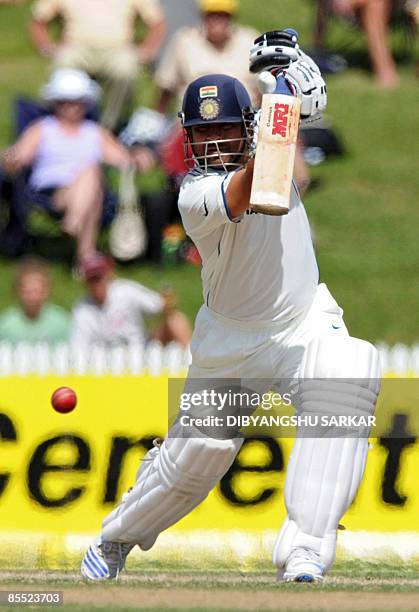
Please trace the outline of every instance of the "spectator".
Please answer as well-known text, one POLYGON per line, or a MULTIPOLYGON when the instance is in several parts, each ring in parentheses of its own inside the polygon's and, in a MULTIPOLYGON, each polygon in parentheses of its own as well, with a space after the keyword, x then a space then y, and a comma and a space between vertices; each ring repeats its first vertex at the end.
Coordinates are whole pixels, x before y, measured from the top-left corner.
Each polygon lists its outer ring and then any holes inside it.
POLYGON ((30 27, 31 38, 40 52, 54 60, 55 67, 65 67, 81 69, 104 80, 107 84, 108 94, 102 117, 103 124, 110 129, 114 129, 124 106, 131 98, 141 65, 152 63, 157 55, 165 36, 166 28, 164 15, 158 0, 103 0, 99 3, 95 0, 37 0, 32 8, 33 17, 30 27), (48 26, 58 15, 63 21, 63 37, 55 43, 48 32, 48 26), (148 32, 144 41, 140 45, 135 45, 135 21, 139 16, 148 28, 148 32))
POLYGON ((174 97, 181 99, 188 83, 202 75, 209 73, 218 73, 228 74, 241 80, 251 93, 255 103, 259 98, 255 76, 249 72, 248 58, 249 50, 258 34, 255 30, 236 24, 234 20, 239 6, 239 0, 198 0, 201 12, 201 23, 197 26, 193 26, 180 29, 174 36, 161 60, 155 75, 155 81, 161 91, 157 109, 163 113, 167 112, 174 97))
POLYGON ((26 167, 33 166, 29 181, 32 196, 41 194, 47 198, 46 208, 52 201, 52 212, 63 214, 62 227, 65 232, 77 239, 77 256, 79 261, 95 249, 102 213, 103 195, 101 162, 121 167, 136 163, 140 169, 148 168, 150 153, 143 148, 132 155, 116 140, 108 130, 85 118, 89 104, 98 100, 98 87, 84 72, 70 69, 61 69, 53 73, 49 82, 43 89, 44 100, 52 107, 53 114, 36 121, 25 130, 17 142, 4 155, 4 164, 7 172, 14 174, 26 167))
POLYGON ((331 13, 351 20, 358 19, 366 35, 370 57, 377 82, 382 88, 390 89, 396 87, 399 81, 395 63, 389 46, 388 39, 392 4, 392 0, 318 0, 317 5, 316 30, 316 47, 321 51, 323 47, 327 21, 331 13))
POLYGON ((0 314, 0 339, 14 344, 21 342, 29 343, 46 342, 50 344, 54 344, 67 341, 69 336, 70 316, 63 308, 48 302, 50 287, 50 279, 47 267, 42 260, 31 258, 23 261, 17 268, 15 282, 15 288, 19 305, 12 306, 0 314))
POLYGON ((163 314, 163 322, 157 333, 157 337, 165 343, 176 341, 185 347, 189 345, 191 334, 190 325, 185 316, 175 306, 173 294, 159 294, 131 280, 113 278, 113 261, 102 253, 96 253, 82 261, 82 276, 85 282, 88 296, 74 306, 71 338, 73 346, 82 346, 130 344, 145 344, 146 335, 143 316, 163 314))

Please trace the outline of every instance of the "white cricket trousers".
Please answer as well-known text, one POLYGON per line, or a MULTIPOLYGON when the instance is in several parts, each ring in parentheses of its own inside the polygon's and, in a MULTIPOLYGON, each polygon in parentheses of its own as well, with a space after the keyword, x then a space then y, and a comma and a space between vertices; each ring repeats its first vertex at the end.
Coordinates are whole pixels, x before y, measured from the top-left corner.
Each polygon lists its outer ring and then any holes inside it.
MULTIPOLYGON (((199 310, 191 346, 192 360, 185 387, 194 386, 193 379, 212 378, 219 384, 220 379, 240 379, 244 387, 247 379, 260 381, 258 393, 268 392, 280 379, 309 378, 311 386, 316 379, 331 379, 331 388, 317 387, 315 383, 309 394, 313 400, 308 407, 330 403, 331 396, 345 407, 355 402, 357 411, 373 412, 378 390, 370 378, 379 376, 377 352, 369 343, 349 337, 343 318, 343 311, 322 283, 317 289, 313 303, 306 313, 287 325, 256 322, 249 324, 221 317, 204 306, 199 310), (352 377, 356 383, 336 388, 336 379, 352 377)), ((138 471, 136 483, 120 505, 103 522, 102 540, 136 543, 144 550, 149 549, 162 531, 178 521, 200 503, 228 470, 240 449, 242 439, 212 439, 201 434, 185 439, 176 434, 176 424, 160 448, 149 452, 138 471)), ((366 438, 311 438, 297 437, 287 469, 285 499, 288 515, 278 537, 274 552, 274 564, 281 570, 294 547, 305 547, 317 551, 326 570, 334 560, 338 522, 350 504, 361 481, 365 465, 368 443, 366 438)))
POLYGON ((325 284, 319 284, 312 304, 307 312, 287 323, 243 322, 225 318, 202 306, 197 316, 191 345, 192 361, 187 378, 226 378, 265 379, 269 388, 269 382, 278 379, 293 378, 301 375, 300 368, 306 348, 314 338, 327 335, 349 335, 343 320, 343 311, 331 295, 325 284))

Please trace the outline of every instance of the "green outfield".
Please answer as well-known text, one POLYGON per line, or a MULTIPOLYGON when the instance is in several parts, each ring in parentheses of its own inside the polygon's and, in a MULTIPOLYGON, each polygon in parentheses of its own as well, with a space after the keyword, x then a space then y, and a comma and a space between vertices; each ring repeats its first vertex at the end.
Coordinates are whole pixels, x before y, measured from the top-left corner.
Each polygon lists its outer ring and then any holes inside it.
MULTIPOLYGON (((413 137, 417 123, 417 79, 413 60, 400 64, 401 88, 393 92, 378 91, 373 82, 371 74, 358 64, 366 59, 366 50, 362 37, 348 26, 335 23, 330 33, 331 47, 338 50, 345 47, 358 66, 340 75, 328 77, 329 99, 328 115, 343 140, 347 152, 344 158, 330 161, 312 171, 317 185, 304 199, 315 231, 321 275, 345 310, 345 318, 353 335, 377 341, 413 343, 419 336, 415 314, 419 298, 419 243, 417 239, 419 178, 417 166, 419 139, 413 137)), ((26 33, 29 8, 24 5, 16 7, 1 7, 0 34, 0 146, 4 147, 13 136, 9 106, 17 91, 35 95, 47 73, 48 62, 37 55, 27 40, 26 33)), ((240 19, 261 30, 292 25, 300 31, 303 46, 310 43, 313 3, 307 0, 270 0, 259 10, 260 4, 254 0, 243 0, 240 19)), ((119 270, 125 275, 155 287, 170 282, 180 293, 183 307, 193 319, 201 301, 199 269, 190 265, 155 267, 137 263, 119 270)), ((52 259, 55 301, 69 307, 81 292, 80 286, 72 280, 68 264, 52 259)), ((0 268, 4 289, 0 297, 0 309, 13 300, 11 280, 14 263, 3 259, 0 268)), ((148 76, 138 87, 138 102, 152 103, 155 95, 148 76)), ((397 49, 404 47, 403 34, 395 33, 394 44, 397 49)), ((156 184, 156 176, 146 180, 147 189, 156 184)))
MULTIPOLYGON (((366 611, 413 611, 419 609, 419 567, 413 564, 400 565, 397 569, 394 565, 363 562, 340 562, 323 585, 282 584, 275 581, 275 575, 272 571, 254 572, 222 571, 155 571, 125 574, 117 582, 97 585, 82 583, 74 573, 51 572, 27 573, 0 573, 0 590, 63 591, 64 601, 61 610, 143 610, 178 610, 183 612, 195 610, 205 611, 230 610, 279 610, 366 611)), ((4 606, 0 609, 14 609, 4 606)))

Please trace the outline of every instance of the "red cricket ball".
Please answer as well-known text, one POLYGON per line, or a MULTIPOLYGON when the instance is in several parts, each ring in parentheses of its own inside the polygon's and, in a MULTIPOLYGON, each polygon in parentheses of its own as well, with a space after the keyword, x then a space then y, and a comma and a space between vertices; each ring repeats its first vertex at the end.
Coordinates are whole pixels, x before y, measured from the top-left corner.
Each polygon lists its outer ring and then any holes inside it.
POLYGON ((53 408, 58 412, 64 414, 71 412, 75 407, 77 403, 77 396, 75 392, 71 388, 67 387, 60 387, 52 394, 51 401, 53 408))

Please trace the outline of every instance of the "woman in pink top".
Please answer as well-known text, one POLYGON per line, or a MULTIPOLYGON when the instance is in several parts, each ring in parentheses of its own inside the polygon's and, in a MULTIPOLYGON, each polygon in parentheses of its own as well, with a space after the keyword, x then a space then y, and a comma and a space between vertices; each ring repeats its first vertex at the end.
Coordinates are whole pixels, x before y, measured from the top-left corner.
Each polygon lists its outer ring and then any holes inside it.
POLYGON ((102 212, 103 194, 102 163, 120 167, 134 164, 141 170, 145 170, 154 162, 147 150, 142 149, 131 155, 108 130, 85 118, 89 104, 97 102, 100 88, 84 72, 71 69, 59 69, 53 73, 49 82, 42 90, 43 98, 53 109, 53 114, 38 120, 28 127, 16 143, 5 153, 5 166, 9 173, 16 173, 26 166, 33 166, 29 184, 33 190, 52 194, 53 209, 63 214, 62 227, 65 232, 75 237, 77 244, 77 256, 80 261, 95 250, 102 212))

